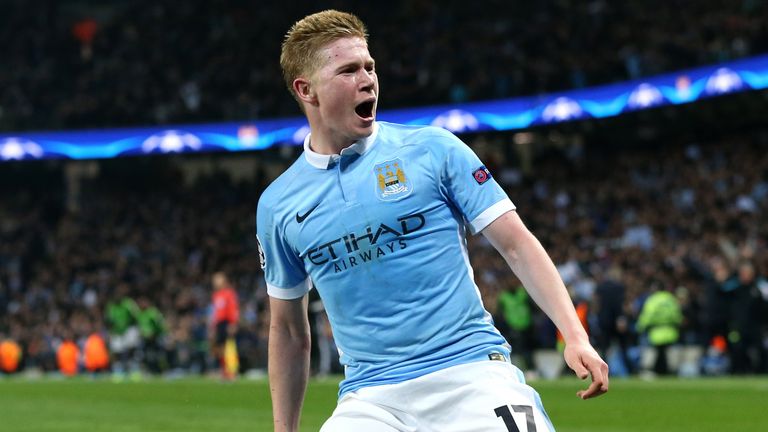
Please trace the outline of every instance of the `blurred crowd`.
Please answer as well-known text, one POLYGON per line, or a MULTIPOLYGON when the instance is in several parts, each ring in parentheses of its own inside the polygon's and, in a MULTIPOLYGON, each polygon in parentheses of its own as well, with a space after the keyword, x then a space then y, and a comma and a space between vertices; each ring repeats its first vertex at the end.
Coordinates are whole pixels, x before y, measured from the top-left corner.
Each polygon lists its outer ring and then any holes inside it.
MULTIPOLYGON (((161 167, 142 169, 140 161, 118 161, 102 167, 104 173, 98 179, 84 182, 78 209, 67 208, 64 201, 66 192, 43 184, 39 188, 21 187, 5 192, 0 213, 0 317, 0 334, 20 342, 24 349, 23 366, 48 371, 57 370, 56 351, 63 340, 79 341, 81 346, 90 334, 99 333, 109 342, 110 333, 122 333, 127 327, 138 326, 138 311, 129 310, 128 323, 121 323, 107 310, 127 299, 130 309, 156 308, 162 315, 162 323, 146 337, 159 340, 164 352, 163 371, 200 372, 219 367, 210 352, 212 294, 211 277, 216 271, 225 271, 240 294, 240 351, 244 358, 243 369, 258 367, 246 360, 259 358, 252 350, 265 348, 254 341, 263 334, 265 316, 260 315, 266 295, 255 249, 255 204, 264 183, 234 184, 220 175, 209 176, 188 187, 179 186, 178 173, 160 161, 161 167), (117 324, 125 327, 114 331, 117 324)), ((37 181, 61 184, 62 171, 38 174, 37 181)), ((146 160, 149 165, 159 161, 146 160)))
POLYGON ((589 86, 768 52, 768 4, 761 0, 640 1, 572 0, 521 2, 486 0, 480 2, 409 0, 389 2, 360 2, 348 0, 292 2, 237 0, 193 0, 182 2, 166 0, 115 1, 111 2, 36 0, 7 0, 0 5, 0 49, 5 67, 0 68, 0 130, 54 129, 250 119, 301 114, 283 84, 278 63, 280 41, 291 24, 306 14, 330 7, 356 12, 368 25, 383 93, 380 108, 387 108, 510 97, 589 86))
MULTIPOLYGON (((767 373, 768 313, 768 224, 763 216, 768 206, 768 131, 706 142, 671 142, 662 147, 616 151, 603 148, 537 145, 527 169, 510 134, 465 137, 512 197, 523 219, 550 252, 596 345, 606 352, 611 346, 628 374, 643 368, 633 347, 696 346, 703 350, 701 373, 767 373)), ((236 328, 241 370, 264 369, 269 306, 255 243, 255 205, 270 176, 258 169, 248 180, 234 181, 223 170, 185 180, 180 157, 101 161, 99 175, 81 184, 77 205, 65 204, 67 191, 50 185, 61 184, 61 171, 38 162, 0 166, 0 177, 7 181, 19 168, 35 174, 36 182, 21 188, 11 180, 0 208, 0 337, 17 341, 23 351, 21 367, 48 371, 57 369, 56 352, 67 339, 82 347, 94 332, 108 342, 114 331, 113 304, 127 297, 142 310, 155 307, 163 323, 152 336, 160 348, 161 364, 149 364, 145 357, 143 370, 168 373, 201 373, 218 368, 210 348, 211 276, 220 270, 227 273, 241 304, 236 328)), ((532 350, 563 347, 553 326, 527 297, 508 267, 481 235, 469 239, 470 256, 485 303, 526 369, 532 368, 532 350)), ((313 291, 311 310, 315 345, 313 367, 318 374, 339 371, 331 331, 313 291)), ((287 163, 287 159, 269 163, 274 166, 287 163)), ((661 363, 658 373, 670 371, 661 363)))

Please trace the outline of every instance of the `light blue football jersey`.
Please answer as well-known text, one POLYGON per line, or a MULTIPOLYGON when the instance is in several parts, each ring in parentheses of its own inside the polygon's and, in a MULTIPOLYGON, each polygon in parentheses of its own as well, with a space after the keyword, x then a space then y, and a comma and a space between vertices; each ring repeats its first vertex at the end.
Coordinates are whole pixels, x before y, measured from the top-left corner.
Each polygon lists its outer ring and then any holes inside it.
POLYGON ((345 372, 339 396, 362 387, 400 382, 455 365, 484 360, 494 351, 509 355, 509 347, 484 309, 467 254, 465 231, 477 233, 502 214, 516 208, 472 150, 451 133, 436 127, 418 127, 376 122, 372 135, 343 150, 341 155, 321 155, 310 150, 307 136, 304 154, 265 190, 258 203, 257 232, 269 295, 281 299, 301 298, 314 286, 318 290, 328 314, 345 372))

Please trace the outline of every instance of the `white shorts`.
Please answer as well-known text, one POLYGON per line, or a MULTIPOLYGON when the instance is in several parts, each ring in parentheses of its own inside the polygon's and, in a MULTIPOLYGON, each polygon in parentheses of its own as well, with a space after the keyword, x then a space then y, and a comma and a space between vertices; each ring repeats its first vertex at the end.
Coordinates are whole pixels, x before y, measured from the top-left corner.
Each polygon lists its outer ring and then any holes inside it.
POLYGON ((122 335, 112 334, 110 336, 110 350, 115 354, 120 354, 129 350, 132 349, 138 348, 141 343, 141 335, 138 327, 134 326, 130 326, 122 335))
POLYGON ((368 387, 346 394, 340 401, 332 415, 321 428, 321 432, 550 432, 554 429, 542 405, 538 393, 524 382, 523 376, 519 369, 507 362, 489 360, 455 366, 397 384, 368 387))

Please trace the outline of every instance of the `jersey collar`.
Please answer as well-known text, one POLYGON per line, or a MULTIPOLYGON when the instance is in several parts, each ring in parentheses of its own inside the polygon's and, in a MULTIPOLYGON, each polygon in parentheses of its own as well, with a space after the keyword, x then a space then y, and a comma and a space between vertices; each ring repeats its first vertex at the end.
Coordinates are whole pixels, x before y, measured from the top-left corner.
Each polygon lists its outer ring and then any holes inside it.
POLYGON ((343 149, 340 154, 327 155, 317 153, 311 150, 310 145, 310 141, 311 133, 306 136, 304 142, 304 154, 306 159, 309 164, 319 169, 327 169, 342 156, 352 153, 356 153, 362 155, 372 147, 377 135, 379 127, 378 122, 374 122, 373 128, 373 132, 367 137, 357 141, 348 147, 343 149))

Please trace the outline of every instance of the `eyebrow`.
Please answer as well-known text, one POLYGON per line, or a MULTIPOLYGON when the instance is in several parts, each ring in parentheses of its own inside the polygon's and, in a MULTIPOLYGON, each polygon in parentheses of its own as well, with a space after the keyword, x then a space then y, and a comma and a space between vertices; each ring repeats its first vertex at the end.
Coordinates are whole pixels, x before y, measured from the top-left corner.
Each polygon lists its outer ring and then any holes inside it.
MULTIPOLYGON (((359 63, 357 60, 353 60, 355 61, 350 61, 339 66, 336 70, 337 72, 341 71, 350 67, 358 67, 359 63)), ((371 66, 375 66, 375 60, 372 59, 364 61, 363 66, 364 67, 371 65, 371 66)))

